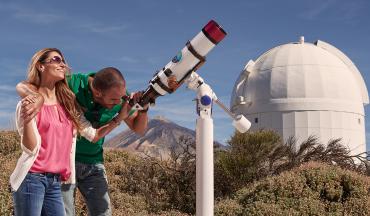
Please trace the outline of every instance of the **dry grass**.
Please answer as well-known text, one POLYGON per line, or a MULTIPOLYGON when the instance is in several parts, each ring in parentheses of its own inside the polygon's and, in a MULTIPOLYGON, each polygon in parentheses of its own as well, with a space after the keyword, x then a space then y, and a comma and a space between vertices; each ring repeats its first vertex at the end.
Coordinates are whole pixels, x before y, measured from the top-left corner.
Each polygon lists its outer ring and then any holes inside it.
MULTIPOLYGON (((124 151, 114 150, 110 150, 105 153, 105 162, 109 183, 110 196, 112 201, 112 207, 113 215, 117 216, 136 215, 140 216, 151 215, 178 216, 189 215, 171 208, 172 204, 167 204, 168 196, 160 185, 155 184, 164 172, 159 170, 158 166, 150 162, 150 158, 144 159, 124 151)), ((0 215, 13 215, 13 205, 8 183, 9 177, 15 166, 17 160, 21 153, 19 145, 19 137, 15 132, 9 131, 0 131, 0 215)), ((76 215, 87 215, 87 210, 83 200, 81 194, 77 192, 76 199, 76 215)))
MULTIPOLYGON (((306 161, 318 157, 321 161, 329 155, 331 160, 338 160, 346 156, 346 152, 336 152, 341 147, 336 147, 329 151, 318 147, 314 142, 309 145, 303 153, 286 156, 285 151, 278 151, 276 143, 280 142, 275 135, 268 132, 260 132, 255 134, 248 134, 243 137, 235 136, 231 148, 215 154, 215 194, 229 194, 225 196, 218 196, 215 211, 215 215, 370 215, 370 184, 369 177, 341 168, 342 164, 336 163, 340 166, 325 165, 306 161), (227 193, 231 189, 237 189, 235 193, 227 193), (341 157, 333 157, 333 152, 341 157), (285 162, 288 166, 280 168, 285 162)), ((150 157, 142 157, 120 150, 105 150, 105 164, 107 171, 113 215, 117 216, 136 215, 140 216, 151 215, 175 216, 194 215, 195 211, 195 160, 193 144, 183 140, 183 152, 172 153, 168 160, 160 160, 150 157)), ((11 194, 8 189, 8 180, 11 173, 21 152, 19 146, 19 136, 14 132, 0 131, 0 215, 13 215, 11 194)), ((81 195, 77 193, 76 205, 77 215, 87 215, 85 206, 81 195)))

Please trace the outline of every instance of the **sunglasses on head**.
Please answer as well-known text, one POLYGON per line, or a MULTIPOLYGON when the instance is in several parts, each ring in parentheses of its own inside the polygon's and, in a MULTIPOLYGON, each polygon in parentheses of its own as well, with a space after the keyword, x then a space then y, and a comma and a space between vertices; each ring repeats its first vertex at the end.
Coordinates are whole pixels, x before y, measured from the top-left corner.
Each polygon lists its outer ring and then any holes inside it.
POLYGON ((54 63, 59 64, 64 63, 65 65, 65 62, 62 58, 58 56, 55 56, 46 61, 43 61, 43 63, 54 63))

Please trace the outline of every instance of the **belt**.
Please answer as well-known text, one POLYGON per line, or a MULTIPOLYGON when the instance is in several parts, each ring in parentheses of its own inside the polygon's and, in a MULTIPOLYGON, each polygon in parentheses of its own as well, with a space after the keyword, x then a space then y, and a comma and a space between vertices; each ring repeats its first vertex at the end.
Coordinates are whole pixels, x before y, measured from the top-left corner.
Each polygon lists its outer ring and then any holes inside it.
POLYGON ((36 175, 50 177, 60 177, 60 174, 57 174, 48 172, 44 172, 38 173, 39 172, 35 173, 37 172, 32 172, 30 171, 29 173, 36 175))

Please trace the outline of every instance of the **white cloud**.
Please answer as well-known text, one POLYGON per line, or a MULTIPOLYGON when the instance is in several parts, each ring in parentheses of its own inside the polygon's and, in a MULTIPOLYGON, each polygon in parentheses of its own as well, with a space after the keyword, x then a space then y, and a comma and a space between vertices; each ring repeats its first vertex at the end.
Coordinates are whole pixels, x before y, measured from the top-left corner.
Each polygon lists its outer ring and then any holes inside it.
POLYGON ((10 16, 16 19, 20 20, 24 22, 45 25, 56 23, 62 21, 64 21, 67 25, 76 27, 86 29, 91 32, 98 33, 108 33, 117 32, 128 29, 128 24, 115 25, 111 25, 106 23, 102 23, 95 20, 83 21, 83 17, 76 21, 76 19, 72 16, 67 14, 63 14, 59 9, 59 11, 49 6, 44 5, 43 7, 37 6, 33 8, 27 7, 21 4, 13 3, 8 4, 0 4, 0 8, 10 13, 10 16))
POLYGON ((3 4, 2 7, 10 11, 12 17, 19 20, 30 23, 41 24, 49 24, 54 23, 60 21, 64 19, 64 17, 50 12, 49 13, 43 12, 40 8, 36 9, 32 9, 28 7, 23 6, 19 4, 16 4, 12 3, 10 4, 3 4))
POLYGON ((7 113, 13 113, 15 110, 17 104, 20 99, 19 96, 16 95, 15 90, 14 93, 8 92, 0 91, 0 102, 1 100, 0 107, 0 113, 1 111, 3 115, 7 113))
POLYGON ((367 14, 368 12, 365 8, 365 11, 361 4, 359 4, 355 1, 349 1, 345 3, 347 4, 342 5, 340 12, 341 16, 338 16, 339 19, 344 21, 348 23, 355 23, 358 21, 357 18, 358 17, 363 13, 367 14))
POLYGON ((16 112, 6 111, 1 111, 0 109, 0 129, 15 129, 14 126, 15 126, 14 121, 14 113, 16 112))
MULTIPOLYGON (((161 61, 159 60, 163 58, 155 57, 149 57, 139 56, 135 57, 129 56, 122 56, 116 59, 115 60, 115 61, 120 62, 122 62, 130 64, 135 65, 135 68, 132 68, 131 71, 142 71, 144 70, 139 67, 141 66, 149 64, 150 65, 154 65, 158 67, 159 66, 161 62, 161 61)), ((155 68, 153 67, 149 70, 155 70, 155 68)), ((164 63, 162 60, 162 65, 164 63)), ((149 69, 149 68, 147 69, 148 71, 149 69)))
POLYGON ((147 80, 142 81, 144 80, 134 79, 128 79, 126 75, 125 77, 125 72, 127 70, 125 70, 121 72, 123 73, 123 75, 125 78, 127 83, 128 90, 132 91, 143 90, 145 89, 134 89, 137 87, 145 88, 148 87, 144 84, 147 84, 149 80, 149 78, 147 82, 147 80))
POLYGON ((147 60, 147 62, 151 64, 152 65, 157 65, 162 63, 161 60, 161 58, 157 57, 149 57, 147 60))
POLYGON ((26 77, 28 60, 23 60, 23 61, 16 59, 4 58, 0 58, 0 74, 3 78, 6 74, 6 77, 13 76, 18 76, 22 75, 24 78, 26 77))
POLYGON ((14 112, 8 111, 0 111, 0 118, 5 118, 14 117, 15 110, 14 112))
POLYGON ((5 92, 3 91, 8 92, 15 92, 15 86, 9 85, 0 85, 0 91, 5 92))
POLYGON ((310 20, 314 20, 316 19, 322 14, 333 4, 335 0, 328 0, 324 1, 316 2, 318 4, 311 4, 314 6, 309 9, 303 12, 301 16, 305 19, 310 20))
POLYGON ((121 56, 123 57, 119 58, 119 60, 127 63, 132 63, 132 64, 141 62, 137 59, 127 56, 121 56))
POLYGON ((14 15, 14 17, 23 21, 30 22, 38 24, 49 24, 57 22, 63 19, 63 18, 59 16, 54 14, 42 13, 37 12, 33 11, 17 11, 14 15))
POLYGON ((315 20, 322 19, 325 15, 325 18, 330 17, 326 14, 333 13, 332 19, 339 21, 350 23, 354 23, 358 20, 355 19, 363 13, 367 13, 367 11, 364 11, 364 7, 362 6, 364 2, 362 1, 345 1, 341 2, 337 0, 327 0, 325 1, 321 1, 309 2, 311 8, 304 11, 301 15, 302 18, 308 20, 315 20))
POLYGON ((128 28, 128 25, 123 24, 121 25, 109 25, 101 23, 88 23, 86 24, 82 24, 81 27, 88 30, 89 31, 96 33, 106 33, 117 32, 125 30, 128 28))

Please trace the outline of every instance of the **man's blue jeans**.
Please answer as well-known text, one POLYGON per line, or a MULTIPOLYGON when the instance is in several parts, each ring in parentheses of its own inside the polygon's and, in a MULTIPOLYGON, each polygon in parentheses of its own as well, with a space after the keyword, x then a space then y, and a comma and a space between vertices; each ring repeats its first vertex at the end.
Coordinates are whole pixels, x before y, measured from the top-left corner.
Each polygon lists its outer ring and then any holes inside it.
POLYGON ((13 192, 13 196, 15 215, 18 216, 40 216, 38 215, 46 216, 50 215, 55 216, 64 216, 64 207, 62 198, 61 189, 60 175, 47 173, 42 174, 36 173, 28 173, 20 186, 16 192, 13 192))
POLYGON ((72 184, 62 184, 62 191, 66 214, 68 216, 75 216, 75 207, 74 203, 76 188, 77 187, 83 196, 87 205, 89 214, 91 216, 111 216, 111 209, 110 200, 108 192, 108 185, 106 173, 105 168, 103 164, 88 164, 80 163, 76 161, 76 185, 72 184))

